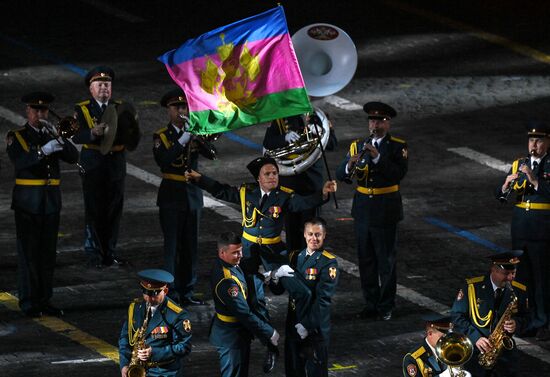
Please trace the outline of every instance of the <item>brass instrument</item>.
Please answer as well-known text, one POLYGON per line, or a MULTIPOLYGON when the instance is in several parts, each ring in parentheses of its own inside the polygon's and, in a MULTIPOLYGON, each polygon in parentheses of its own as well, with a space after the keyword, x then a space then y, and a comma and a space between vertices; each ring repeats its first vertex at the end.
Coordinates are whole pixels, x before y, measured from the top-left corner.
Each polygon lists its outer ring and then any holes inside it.
POLYGON ((365 146, 371 143, 373 138, 375 134, 373 130, 369 136, 365 142, 364 142, 362 151, 357 160, 352 166, 349 170, 348 176, 343 180, 347 183, 352 183, 353 179, 357 174, 359 163, 363 161, 365 157, 365 155, 370 152, 369 151, 365 146))
POLYGON ((127 151, 134 151, 137 147, 141 138, 141 132, 139 126, 139 117, 133 105, 127 102, 117 104, 109 104, 103 113, 100 122, 107 125, 100 143, 99 151, 103 156, 110 152, 113 145, 123 145, 127 151))
MULTIPOLYGON (((524 158, 519 165, 518 170, 518 178, 515 179, 511 181, 508 187, 508 189, 499 196, 498 199, 501 203, 507 203, 509 198, 509 197, 514 190, 514 186, 518 181, 524 175, 520 170, 521 166, 524 165, 528 164, 529 160, 529 158, 524 158)), ((531 155, 532 153, 534 151, 531 151, 531 155)))
POLYGON ((517 312, 518 304, 518 300, 512 288, 511 284, 507 281, 506 288, 510 290, 512 294, 512 299, 499 321, 490 335, 489 338, 492 348, 487 352, 480 354, 478 360, 480 365, 486 369, 490 369, 493 368, 497 360, 503 349, 510 350, 514 347, 514 343, 511 338, 510 334, 507 333, 504 328, 504 323, 511 319, 512 315, 517 312))
POLYGON ((138 358, 138 351, 146 348, 145 339, 144 339, 146 330, 151 316, 151 311, 150 304, 146 304, 146 315, 143 323, 141 327, 130 337, 129 341, 131 346, 133 346, 132 350, 132 354, 127 373, 127 377, 146 377, 146 370, 150 364, 146 361, 143 361, 138 358))
POLYGON ((465 377, 470 375, 470 373, 461 367, 468 362, 473 353, 473 345, 470 339, 466 335, 456 332, 450 331, 440 338, 436 344, 435 350, 437 358, 448 366, 450 377, 465 377))

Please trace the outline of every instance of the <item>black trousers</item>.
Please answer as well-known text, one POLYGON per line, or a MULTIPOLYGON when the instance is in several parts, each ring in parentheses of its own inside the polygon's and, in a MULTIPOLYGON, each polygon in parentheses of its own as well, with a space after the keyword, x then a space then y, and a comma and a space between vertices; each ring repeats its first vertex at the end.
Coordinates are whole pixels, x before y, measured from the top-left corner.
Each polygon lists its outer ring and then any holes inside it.
POLYGON ((355 228, 361 285, 367 309, 373 311, 375 310, 382 314, 392 310, 395 306, 395 299, 397 283, 396 278, 396 256, 397 224, 388 225, 383 227, 377 227, 369 226, 366 223, 355 221, 355 228))
POLYGON ((285 341, 285 373, 286 377, 328 377, 328 341, 313 341, 306 338, 304 341, 287 335, 285 341))
POLYGON ((200 216, 201 210, 181 210, 176 208, 164 207, 159 207, 159 214, 160 222, 164 237, 164 263, 165 269, 173 275, 175 279, 173 288, 178 294, 180 299, 193 297, 194 292, 194 287, 197 281, 198 247, 198 243, 200 216))
POLYGON ((15 217, 18 258, 18 283, 19 305, 23 311, 38 310, 46 304, 52 296, 52 290, 53 278, 56 261, 56 250, 60 215, 59 212, 46 215, 31 214, 27 212, 15 209, 15 217))
POLYGON ((92 263, 108 265, 112 264, 113 258, 116 257, 116 249, 123 207, 125 182, 125 178, 112 180, 104 169, 94 169, 85 173, 82 177, 82 181, 85 210, 85 241, 84 246, 85 250, 90 256, 92 263))
POLYGON ((521 262, 518 266, 517 276, 517 280, 527 285, 529 297, 529 301, 533 307, 531 311, 532 315, 532 319, 529 326, 534 329, 542 327, 548 327, 550 324, 550 240, 543 240, 537 241, 517 239, 513 239, 513 249, 523 249, 524 253, 521 258, 521 262))

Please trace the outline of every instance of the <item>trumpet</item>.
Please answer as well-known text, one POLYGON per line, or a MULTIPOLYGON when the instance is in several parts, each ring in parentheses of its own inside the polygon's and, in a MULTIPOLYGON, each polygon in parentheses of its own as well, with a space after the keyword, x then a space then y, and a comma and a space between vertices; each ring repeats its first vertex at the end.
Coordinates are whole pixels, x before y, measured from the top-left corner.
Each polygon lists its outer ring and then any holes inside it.
MULTIPOLYGON (((519 163, 518 172, 518 177, 510 182, 509 186, 506 190, 502 192, 498 199, 501 203, 507 203, 509 198, 511 194, 514 190, 514 187, 517 182, 524 177, 524 172, 523 174, 520 170, 522 166, 527 164, 529 159, 527 156, 526 158, 522 159, 521 163, 519 163)), ((531 151, 532 155, 534 151, 531 151)))
POLYGON ((362 161, 367 153, 369 152, 367 148, 365 148, 366 145, 371 143, 375 135, 375 131, 372 131, 368 138, 365 141, 363 145, 363 149, 357 160, 349 170, 349 174, 348 175, 344 180, 344 182, 348 183, 352 183, 353 178, 356 176, 358 169, 359 161, 362 161))

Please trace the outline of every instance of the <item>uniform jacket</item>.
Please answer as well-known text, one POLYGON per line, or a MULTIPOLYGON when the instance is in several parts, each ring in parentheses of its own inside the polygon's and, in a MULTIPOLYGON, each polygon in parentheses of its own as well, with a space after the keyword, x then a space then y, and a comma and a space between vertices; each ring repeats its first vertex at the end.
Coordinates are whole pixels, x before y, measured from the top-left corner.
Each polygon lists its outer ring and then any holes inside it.
MULTIPOLYGON (((145 343, 152 347, 152 356, 150 361, 161 363, 160 366, 149 368, 147 376, 173 376, 180 369, 180 359, 191 352, 191 345, 192 331, 187 311, 181 308, 167 297, 159 306, 150 319, 145 334, 145 343)), ((129 335, 128 330, 129 326, 136 331, 142 326, 146 313, 146 303, 137 299, 129 306, 128 317, 122 328, 119 339, 119 348, 120 368, 130 364, 132 347, 129 343, 129 335)))
MULTIPOLYGON (((75 107, 76 116, 79 124, 79 129, 71 139, 77 144, 83 144, 80 157, 80 163, 86 171, 102 168, 107 169, 108 177, 112 180, 124 179, 126 173, 126 161, 124 149, 117 152, 110 152, 103 156, 98 149, 101 142, 101 137, 97 137, 93 140, 90 129, 94 127, 94 120, 99 124, 101 121, 102 111, 97 102, 93 98, 76 104, 75 107)), ((120 105, 122 101, 109 101, 120 105)), ((116 146, 116 139, 113 145, 116 146)))
POLYGON ((432 351, 426 340, 424 340, 421 345, 405 355, 402 362, 403 370, 403 376, 408 376, 412 377, 416 376, 427 377, 433 377, 437 376, 447 369, 447 367, 444 363, 438 362, 437 358, 432 351))
MULTIPOLYGON (((308 330, 308 337, 321 341, 328 341, 330 334, 330 314, 332 298, 335 292, 339 276, 338 266, 336 258, 334 255, 325 250, 324 251, 318 250, 308 258, 305 249, 300 252, 292 253, 290 259, 290 263, 295 271, 295 278, 302 279, 312 292, 312 296, 307 313, 306 318, 302 321, 302 325, 308 330)), ((297 322, 295 317, 296 309, 295 305, 300 303, 292 297, 292 293, 289 292, 289 309, 287 317, 287 336, 296 339, 300 338, 294 326, 297 322)))
MULTIPOLYGON (((284 176, 279 177, 281 185, 292 189, 298 194, 303 195, 308 195, 322 189, 325 180, 324 175, 325 166, 321 158, 301 173, 296 175, 284 176)), ((286 118, 273 121, 266 131, 263 143, 263 147, 268 150, 272 150, 285 147, 289 144, 285 141, 286 129, 300 133, 304 131, 304 124, 300 116, 294 117, 286 118)), ((328 142, 325 149, 327 151, 332 151, 337 145, 337 139, 333 129, 330 129, 330 134, 328 142)))
MULTIPOLYGON (((198 170, 198 152, 194 151, 190 152, 190 160, 187 164, 188 144, 184 147, 177 141, 179 136, 172 125, 168 124, 167 126, 156 131, 153 136, 154 144, 153 152, 156 163, 160 167, 163 174, 168 174, 180 176, 184 176, 185 170, 189 169, 198 170)), ((194 185, 181 181, 163 178, 158 192, 157 203, 158 207, 167 207, 183 209, 197 210, 203 208, 203 198, 202 191, 194 185)))
MULTIPOLYGON (((24 127, 9 131, 7 135, 7 152, 14 165, 16 179, 45 180, 60 180, 59 158, 68 163, 76 163, 78 159, 78 151, 72 143, 66 141, 63 150, 51 154, 40 159, 38 155, 38 150, 43 145, 54 138, 49 135, 38 132, 27 123, 24 127)), ((13 189, 11 208, 21 210, 35 214, 52 214, 61 210, 61 193, 59 185, 15 185, 13 189)))
MULTIPOLYGON (((528 209, 515 206, 513 212, 511 231, 513 239, 536 240, 550 240, 550 209, 528 209)), ((536 203, 545 203, 550 205, 550 159, 548 154, 541 159, 538 170, 534 172, 538 179, 539 184, 536 192, 533 187, 528 181, 525 174, 521 173, 514 187, 516 194, 516 204, 523 202, 536 203)), ((527 162, 530 163, 530 157, 515 160, 508 175, 516 172, 518 167, 523 163, 527 162)), ((501 195, 501 187, 497 187, 497 198, 501 195)))
POLYGON ((218 347, 235 348, 245 347, 249 343, 253 336, 257 337, 265 344, 269 343, 274 331, 273 327, 268 323, 264 321, 251 311, 247 303, 248 291, 244 275, 242 271, 239 267, 230 265, 218 258, 211 274, 211 285, 216 314, 214 316, 209 337, 211 344, 218 347))
MULTIPOLYGON (((398 185, 408 171, 408 164, 407 145, 405 141, 387 134, 382 140, 379 148, 380 158, 377 164, 371 163, 370 154, 358 162, 357 183, 359 187, 372 188, 380 188, 398 185)), ((356 190, 352 207, 352 215, 356 221, 369 223, 374 226, 381 226, 396 223, 403 219, 403 209, 400 191, 376 195, 365 194, 356 190)), ((347 178, 345 169, 351 155, 360 154, 367 139, 361 140, 357 139, 350 146, 350 151, 338 167, 336 173, 337 179, 342 181, 347 178)))
MULTIPOLYGON (((466 284, 459 291, 451 310, 452 319, 455 326, 454 330, 465 334, 472 342, 475 346, 480 337, 488 337, 511 301, 512 299, 512 292, 506 288, 500 305, 492 315, 488 317, 490 311, 493 312, 494 298, 494 290, 489 275, 466 279, 466 284), (489 322, 482 318, 490 318, 489 322)), ((512 285, 514 293, 518 299, 518 312, 512 318, 516 320, 516 333, 521 334, 528 324, 529 313, 527 301, 527 295, 526 286, 513 280, 512 285)))

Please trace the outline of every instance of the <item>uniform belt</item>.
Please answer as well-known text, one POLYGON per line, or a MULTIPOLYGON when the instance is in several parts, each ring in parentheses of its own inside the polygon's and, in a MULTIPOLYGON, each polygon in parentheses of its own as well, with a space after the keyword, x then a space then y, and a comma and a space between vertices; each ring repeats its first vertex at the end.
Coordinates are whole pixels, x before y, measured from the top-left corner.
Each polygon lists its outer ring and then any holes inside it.
POLYGON ((14 181, 16 185, 29 186, 59 186, 60 184, 60 179, 22 179, 18 178, 14 181))
POLYGON ((527 210, 533 209, 536 210, 550 210, 550 203, 541 203, 525 202, 521 202, 516 204, 516 207, 523 208, 527 210))
POLYGON ((357 186, 356 190, 361 193, 368 195, 378 195, 390 193, 399 191, 399 185, 394 185, 392 186, 376 188, 369 188, 361 186, 357 186))
POLYGON ((216 315, 221 321, 230 323, 234 323, 238 322, 238 320, 237 318, 233 316, 229 316, 218 313, 216 313, 216 315))
POLYGON ((187 178, 183 175, 164 173, 163 172, 162 177, 165 179, 176 181, 185 182, 187 182, 187 178))
POLYGON ((280 236, 268 238, 266 237, 257 237, 249 234, 243 231, 242 237, 251 242, 253 242, 261 245, 262 244, 267 244, 267 245, 280 243, 282 241, 280 236))
MULTIPOLYGON (((111 147, 110 152, 118 152, 124 150, 125 146, 123 145, 115 145, 111 147)), ((84 144, 83 147, 87 149, 97 150, 101 149, 99 145, 91 144, 84 144)))
POLYGON ((169 359, 160 361, 152 362, 152 361, 147 363, 147 365, 149 368, 153 368, 167 365, 172 363, 176 361, 175 357, 171 359, 169 359))

